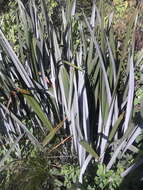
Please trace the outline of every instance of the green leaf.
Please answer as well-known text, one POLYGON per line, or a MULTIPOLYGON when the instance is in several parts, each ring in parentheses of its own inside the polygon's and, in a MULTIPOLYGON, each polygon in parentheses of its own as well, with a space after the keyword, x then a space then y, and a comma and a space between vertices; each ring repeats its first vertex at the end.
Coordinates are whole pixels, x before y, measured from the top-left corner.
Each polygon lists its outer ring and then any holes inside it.
POLYGON ((112 128, 111 133, 110 131, 109 140, 108 138, 109 142, 112 141, 113 138, 116 133, 119 126, 124 117, 125 113, 124 111, 122 114, 121 113, 119 117, 112 128))
POLYGON ((49 130, 53 129, 53 127, 50 121, 44 112, 41 108, 39 104, 35 98, 31 96, 27 95, 24 95, 24 96, 26 99, 28 103, 36 114, 37 114, 39 118, 43 123, 43 125, 49 129, 49 130))
POLYGON ((86 151, 98 160, 99 160, 99 156, 98 155, 91 146, 92 145, 89 145, 86 141, 82 140, 81 142, 80 140, 80 144, 84 147, 86 151))
POLYGON ((83 69, 82 68, 75 65, 67 61, 65 61, 63 60, 62 62, 68 65, 73 67, 74 68, 78 70, 83 71, 83 69))
POLYGON ((51 130, 49 134, 44 138, 43 143, 42 141, 43 146, 45 146, 53 139, 57 132, 63 125, 65 121, 67 118, 66 118, 58 124, 55 128, 51 130))

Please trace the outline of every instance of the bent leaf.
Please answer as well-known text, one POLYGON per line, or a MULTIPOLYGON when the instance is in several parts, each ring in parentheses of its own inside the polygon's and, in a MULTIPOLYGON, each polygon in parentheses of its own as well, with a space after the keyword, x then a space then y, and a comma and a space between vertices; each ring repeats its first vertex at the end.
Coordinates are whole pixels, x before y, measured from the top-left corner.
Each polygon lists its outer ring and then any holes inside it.
POLYGON ((42 143, 44 147, 45 146, 53 139, 57 132, 63 125, 67 118, 66 118, 58 124, 57 127, 56 127, 50 131, 50 132, 44 139, 42 143))
POLYGON ((98 155, 94 150, 86 141, 82 140, 81 142, 80 140, 80 144, 84 147, 86 151, 98 160, 99 160, 99 156, 98 155))
POLYGON ((28 103, 33 110, 38 116, 40 120, 41 120, 45 127, 46 126, 50 131, 53 127, 47 116, 46 116, 44 112, 41 108, 39 104, 35 99, 34 97, 28 95, 24 95, 24 96, 26 99, 28 103))

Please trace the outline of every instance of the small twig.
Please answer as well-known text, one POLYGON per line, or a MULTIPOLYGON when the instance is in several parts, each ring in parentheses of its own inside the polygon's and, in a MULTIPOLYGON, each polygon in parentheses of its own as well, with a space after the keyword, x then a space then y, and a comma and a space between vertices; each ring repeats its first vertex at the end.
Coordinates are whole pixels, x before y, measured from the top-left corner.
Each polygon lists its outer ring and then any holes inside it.
POLYGON ((74 156, 47 156, 49 157, 45 157, 50 159, 63 158, 72 158, 74 156))
POLYGON ((69 136, 63 140, 58 144, 52 148, 49 152, 50 153, 54 150, 58 148, 59 146, 63 144, 67 141, 72 139, 72 136, 69 136))

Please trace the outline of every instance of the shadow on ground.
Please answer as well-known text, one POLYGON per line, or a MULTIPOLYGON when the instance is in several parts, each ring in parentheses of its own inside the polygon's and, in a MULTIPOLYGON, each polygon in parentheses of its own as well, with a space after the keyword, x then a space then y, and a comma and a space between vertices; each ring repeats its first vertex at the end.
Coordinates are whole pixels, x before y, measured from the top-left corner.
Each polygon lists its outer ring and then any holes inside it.
POLYGON ((121 185, 120 186, 119 190, 143 190, 143 164, 140 165, 140 166, 127 176, 125 177, 121 185))

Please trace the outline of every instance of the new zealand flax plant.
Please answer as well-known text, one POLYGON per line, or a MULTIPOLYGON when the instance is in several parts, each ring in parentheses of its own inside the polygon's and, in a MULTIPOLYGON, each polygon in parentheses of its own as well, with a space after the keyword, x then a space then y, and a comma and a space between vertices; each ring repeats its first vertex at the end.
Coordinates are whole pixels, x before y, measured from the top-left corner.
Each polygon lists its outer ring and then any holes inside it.
MULTIPOLYGON (((3 149, 3 157, 0 163, 1 170, 8 159, 16 158, 21 159, 23 155, 23 148, 30 142, 41 151, 45 151, 51 147, 51 139, 53 144, 64 132, 64 138, 71 137, 71 153, 77 154, 81 170, 79 180, 81 182, 84 173, 90 161, 95 165, 104 163, 109 171, 114 165, 128 150, 133 151, 134 141, 141 131, 140 125, 131 124, 134 98, 134 32, 137 20, 137 13, 134 14, 129 24, 124 43, 121 45, 124 50, 123 54, 119 56, 119 45, 115 38, 112 26, 113 13, 106 15, 104 11, 104 1, 102 0, 98 4, 93 0, 92 12, 90 16, 86 16, 82 10, 76 14, 76 0, 66 1, 66 7, 61 7, 61 14, 57 16, 59 17, 59 25, 54 25, 50 15, 49 16, 45 0, 39 0, 38 4, 33 0, 29 0, 25 7, 21 0, 17 0, 17 8, 15 18, 17 25, 17 42, 19 47, 17 56, 12 47, 6 38, 2 30, 0 30, 0 46, 1 52, 0 63, 0 86, 1 100, 0 104, 1 130, 1 141, 3 149), (122 72, 126 73, 123 81, 120 77, 122 72), (26 138, 25 142, 21 146, 21 139, 26 138), (63 128, 57 126, 57 124, 63 125, 63 128), (125 63, 128 67, 122 67, 125 63)), ((65 148, 70 148, 68 143, 65 148)))

